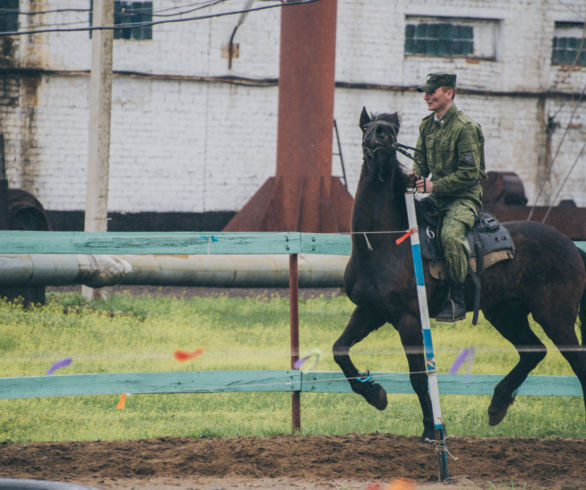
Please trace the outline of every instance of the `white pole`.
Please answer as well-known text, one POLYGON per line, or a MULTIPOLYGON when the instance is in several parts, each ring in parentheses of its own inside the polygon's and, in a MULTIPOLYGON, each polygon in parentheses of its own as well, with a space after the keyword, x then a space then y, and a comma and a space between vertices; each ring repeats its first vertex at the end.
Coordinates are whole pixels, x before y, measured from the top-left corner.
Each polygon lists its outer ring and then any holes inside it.
MULTIPOLYGON (((87 182, 84 231, 107 231, 110 136, 112 86, 113 30, 93 30, 92 35, 92 44, 89 107, 90 118, 89 125, 87 182)), ((114 24, 114 0, 93 0, 93 27, 110 26, 114 24)), ((102 297, 101 291, 83 286, 82 293, 87 299, 97 299, 102 297)))
POLYGON ((445 444, 445 432, 441 412, 438 383, 429 317, 428 305, 424 277, 415 207, 414 196, 412 192, 406 192, 405 197, 408 219, 409 229, 414 231, 410 234, 413 262, 414 266, 421 323, 425 353, 425 363, 428 379, 429 391, 432 407, 436 440, 439 445, 440 480, 443 481, 449 478, 447 462, 447 452, 445 444))

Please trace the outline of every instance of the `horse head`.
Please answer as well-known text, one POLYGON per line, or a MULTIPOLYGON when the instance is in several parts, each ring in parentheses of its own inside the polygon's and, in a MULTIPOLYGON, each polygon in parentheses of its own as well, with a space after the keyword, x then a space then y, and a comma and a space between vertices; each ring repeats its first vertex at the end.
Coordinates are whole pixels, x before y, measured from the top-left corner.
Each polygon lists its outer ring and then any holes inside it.
POLYGON ((368 114, 364 106, 360 116, 359 125, 363 133, 362 142, 365 170, 377 177, 382 182, 389 180, 394 184, 404 184, 405 176, 400 164, 396 157, 397 143, 397 137, 400 126, 400 121, 397 113, 368 114))

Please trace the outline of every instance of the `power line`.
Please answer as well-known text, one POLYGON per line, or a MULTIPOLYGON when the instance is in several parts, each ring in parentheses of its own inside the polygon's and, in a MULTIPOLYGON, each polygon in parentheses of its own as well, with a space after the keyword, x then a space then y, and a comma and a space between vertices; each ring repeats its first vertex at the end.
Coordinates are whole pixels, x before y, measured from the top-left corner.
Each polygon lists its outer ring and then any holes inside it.
POLYGON ((71 8, 58 9, 39 11, 23 11, 16 9, 0 8, 0 15, 27 15, 31 16, 38 15, 42 15, 52 13, 80 12, 89 12, 91 9, 71 8))
POLYGON ((564 187, 570 175, 574 169, 583 153, 586 147, 586 141, 582 147, 579 153, 570 169, 567 174, 559 189, 547 210, 542 220, 542 223, 545 223, 549 215, 554 203, 557 199, 559 195, 564 187))
MULTIPOLYGON (((162 9, 154 12, 149 8, 135 8, 129 9, 129 14, 146 13, 151 14, 152 17, 174 17, 184 15, 200 9, 208 8, 227 1, 228 0, 206 0, 204 3, 203 1, 162 9), (187 10, 165 14, 159 14, 155 12, 163 12, 180 8, 187 8, 194 7, 187 10)), ((68 22, 35 24, 27 24, 28 29, 40 30, 41 28, 54 27, 70 26, 78 24, 88 25, 88 16, 81 20, 68 22)), ((45 13, 52 13, 70 11, 75 9, 62 9, 60 10, 49 10, 43 12, 45 13)), ((14 14, 28 14, 33 15, 42 12, 24 12, 13 10, 14 14)), ((114 25, 125 26, 120 28, 125 28, 131 24, 127 22, 119 22, 114 25)), ((91 12, 91 9, 77 9, 76 12, 82 12, 86 13, 91 12)), ((11 14, 4 14, 0 13, 0 16, 5 16, 11 14)))
MULTIPOLYGON (((11 8, 6 8, 0 7, 0 16, 13 15, 21 15, 32 16, 59 13, 84 12, 88 13, 91 12, 91 8, 66 8, 32 11, 27 11, 11 8)), ((206 0, 204 1, 194 2, 182 5, 160 9, 156 11, 153 11, 153 14, 177 9, 197 6, 194 10, 227 1, 228 0, 206 0)), ((133 8, 133 11, 150 11, 153 9, 145 8, 133 8)), ((164 14, 167 15, 174 15, 172 14, 164 14)))
POLYGON ((140 22, 106 26, 78 28, 52 29, 37 29, 25 31, 0 32, 0 37, 45 33, 62 32, 79 32, 86 31, 109 30, 125 29, 143 27, 147 27, 161 24, 194 21, 245 13, 250 12, 266 10, 274 8, 313 3, 321 0, 299 0, 265 6, 256 7, 245 10, 232 11, 182 18, 178 18, 163 20, 158 20, 146 22, 140 22))
MULTIPOLYGON (((182 15, 213 6, 217 4, 226 2, 228 0, 209 0, 205 2, 197 2, 180 6, 170 7, 151 12, 153 17, 168 17, 176 15, 182 15), (166 12, 170 10, 180 9, 178 8, 189 8, 189 10, 182 11, 173 13, 160 13, 162 12, 166 12)), ((139 12, 144 11, 149 9, 139 8, 137 9, 133 9, 133 12, 139 12)))
POLYGON ((529 214, 526 220, 527 221, 531 220, 534 210, 541 195, 544 189, 546 184, 549 180, 553 166, 557 157, 558 156, 566 135, 569 129, 569 127, 575 115, 575 113, 586 91, 586 84, 585 84, 574 106, 568 122, 565 129, 557 148, 546 175, 544 177, 540 188, 534 203, 530 210, 529 214))
MULTIPOLYGON (((579 46, 578 46, 575 57, 572 63, 569 67, 565 76, 552 85, 550 89, 554 89, 555 88, 566 81, 574 71, 576 67, 581 56, 582 52, 585 48, 586 28, 586 19, 585 17, 583 24, 581 37, 579 46)), ((567 101, 565 101, 558 109, 553 116, 554 120, 557 116, 566 105, 567 101)))

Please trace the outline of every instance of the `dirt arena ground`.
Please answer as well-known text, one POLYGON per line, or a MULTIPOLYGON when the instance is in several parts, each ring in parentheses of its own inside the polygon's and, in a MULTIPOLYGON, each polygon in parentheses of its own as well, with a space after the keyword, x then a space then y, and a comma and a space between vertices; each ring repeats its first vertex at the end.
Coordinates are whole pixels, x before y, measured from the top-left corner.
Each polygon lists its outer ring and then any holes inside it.
POLYGON ((60 442, 21 444, 0 443, 0 478, 40 479, 82 484, 103 489, 236 489, 249 488, 272 489, 286 488, 305 489, 366 489, 369 483, 378 482, 381 490, 396 478, 410 478, 420 489, 455 488, 498 488, 573 489, 586 488, 584 465, 586 454, 586 441, 575 439, 499 439, 456 437, 447 439, 449 452, 458 460, 449 458, 449 469, 452 480, 446 484, 438 484, 438 459, 432 447, 418 442, 418 438, 397 436, 390 434, 349 435, 339 436, 312 436, 294 435, 265 438, 253 437, 196 439, 175 437, 132 441, 60 442))

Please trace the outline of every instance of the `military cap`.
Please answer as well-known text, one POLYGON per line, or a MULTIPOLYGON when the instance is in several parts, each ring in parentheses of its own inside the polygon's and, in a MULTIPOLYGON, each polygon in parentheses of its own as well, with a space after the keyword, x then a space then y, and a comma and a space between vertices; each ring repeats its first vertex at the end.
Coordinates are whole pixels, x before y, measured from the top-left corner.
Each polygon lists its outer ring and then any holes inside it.
POLYGON ((435 91, 438 87, 445 87, 456 88, 456 74, 442 73, 429 73, 427 77, 426 81, 424 85, 418 87, 417 90, 421 92, 431 93, 435 91))

